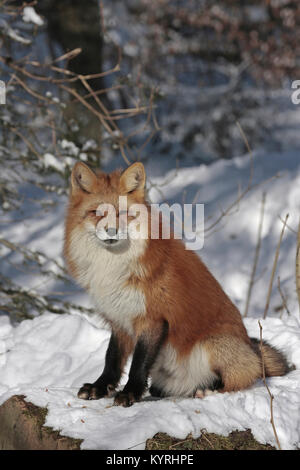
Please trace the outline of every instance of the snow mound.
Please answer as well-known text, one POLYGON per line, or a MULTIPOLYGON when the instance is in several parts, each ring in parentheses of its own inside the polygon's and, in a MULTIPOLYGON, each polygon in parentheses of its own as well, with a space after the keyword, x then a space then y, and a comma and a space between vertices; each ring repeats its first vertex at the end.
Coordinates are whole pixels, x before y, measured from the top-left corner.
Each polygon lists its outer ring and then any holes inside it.
MULTIPOLYGON (((107 330, 97 328, 81 315, 58 315, 50 313, 31 320, 26 320, 13 328, 6 317, 0 317, 0 404, 14 394, 23 394, 36 405, 49 408, 46 424, 70 437, 83 439, 82 449, 144 449, 146 440, 158 432, 165 432, 177 438, 185 438, 190 432, 195 437, 199 436, 202 430, 227 435, 232 431, 250 429, 257 440, 262 443, 276 444, 270 420, 270 400, 267 390, 262 381, 258 381, 253 387, 245 391, 213 395, 202 399, 187 399, 173 398, 154 400, 148 395, 140 402, 129 408, 114 407, 112 397, 95 401, 84 401, 77 398, 77 391, 83 382, 95 380, 102 371, 109 335, 107 330)), ((261 321, 264 339, 284 351, 288 360, 298 368, 285 376, 268 379, 268 385, 274 397, 274 421, 282 449, 293 449, 300 445, 300 430, 296 416, 300 416, 300 352, 299 348, 300 334, 299 322, 292 317, 284 322, 275 318, 267 318, 261 321)), ((245 323, 250 336, 259 337, 258 319, 246 318, 245 323)), ((126 373, 121 384, 126 381, 126 373)))

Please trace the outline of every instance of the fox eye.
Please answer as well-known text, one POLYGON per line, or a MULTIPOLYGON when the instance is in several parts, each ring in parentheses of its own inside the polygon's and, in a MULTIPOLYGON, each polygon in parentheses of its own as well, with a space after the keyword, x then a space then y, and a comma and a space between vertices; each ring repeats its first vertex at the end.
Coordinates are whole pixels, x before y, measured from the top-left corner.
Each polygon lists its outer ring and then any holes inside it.
POLYGON ((100 216, 101 214, 101 212, 100 212, 95 209, 96 210, 90 210, 88 211, 88 215, 93 216, 100 216))

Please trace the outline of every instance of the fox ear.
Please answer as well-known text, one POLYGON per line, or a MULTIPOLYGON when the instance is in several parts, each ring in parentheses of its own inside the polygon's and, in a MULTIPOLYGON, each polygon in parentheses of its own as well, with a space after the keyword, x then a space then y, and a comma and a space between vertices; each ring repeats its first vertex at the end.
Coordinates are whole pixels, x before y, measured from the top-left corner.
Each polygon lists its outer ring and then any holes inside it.
POLYGON ((95 186, 97 182, 97 178, 94 172, 85 164, 81 162, 77 162, 72 170, 71 181, 71 186, 74 193, 79 190, 89 193, 94 192, 95 186))
POLYGON ((120 181, 120 186, 121 192, 126 193, 132 192, 136 190, 143 190, 145 186, 146 176, 143 164, 138 161, 130 166, 125 170, 121 176, 120 181))

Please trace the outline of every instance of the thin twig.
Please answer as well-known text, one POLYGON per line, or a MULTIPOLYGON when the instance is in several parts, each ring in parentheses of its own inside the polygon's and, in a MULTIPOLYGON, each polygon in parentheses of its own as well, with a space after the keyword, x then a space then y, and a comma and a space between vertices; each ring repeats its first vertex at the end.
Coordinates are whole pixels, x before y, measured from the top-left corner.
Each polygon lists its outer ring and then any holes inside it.
POLYGON ((279 450, 282 450, 281 447, 278 437, 274 421, 273 410, 273 403, 274 397, 270 391, 266 381, 265 369, 265 365, 263 349, 262 332, 262 327, 260 321, 258 321, 259 326, 260 330, 260 348, 262 363, 262 376, 264 384, 267 390, 270 397, 270 413, 271 417, 270 418, 270 422, 272 426, 274 434, 277 444, 279 450))
MULTIPOLYGON (((293 234, 297 235, 297 229, 293 229, 289 224, 286 224, 286 228, 292 232, 293 234)), ((284 221, 280 215, 278 216, 282 223, 284 223, 284 221)))
POLYGON ((260 218, 259 222, 258 235, 256 247, 254 261, 251 274, 248 290, 246 301, 246 304, 244 313, 244 317, 246 317, 248 313, 252 291, 253 286, 255 281, 255 277, 257 265, 259 257, 261 244, 262 229, 263 225, 264 212, 266 196, 266 194, 264 191, 262 198, 261 207, 260 218))
POLYGON ((250 158, 250 171, 248 183, 248 188, 250 188, 251 187, 253 178, 254 170, 253 153, 246 135, 243 130, 239 122, 240 121, 236 121, 236 124, 243 139, 249 154, 250 158))
POLYGON ((40 155, 39 153, 27 138, 20 132, 15 128, 11 127, 10 130, 18 136, 27 146, 32 152, 33 153, 35 154, 38 159, 41 159, 42 157, 41 153, 40 155))
POLYGON ((209 444, 212 449, 214 449, 214 446, 213 445, 207 437, 205 432, 202 432, 201 437, 203 437, 209 444))
POLYGON ((279 241, 276 250, 270 281, 269 286, 266 304, 263 317, 264 319, 266 318, 269 307, 271 294, 272 290, 273 282, 277 265, 277 263, 279 255, 280 248, 284 233, 289 214, 287 214, 285 218, 281 232, 279 241))
MULTIPOLYGON (((41 68, 46 67, 56 72, 59 72, 65 75, 71 76, 71 78, 56 79, 52 77, 42 75, 38 75, 30 72, 24 67, 20 67, 15 63, 11 62, 7 63, 7 58, 0 56, 0 62, 30 78, 36 80, 56 84, 76 82, 76 81, 80 80, 80 76, 74 72, 67 69, 59 68, 61 67, 50 66, 47 64, 33 63, 28 65, 33 65, 37 66, 41 68)), ((102 72, 93 74, 85 75, 81 75, 84 79, 89 80, 105 76, 120 71, 120 66, 118 62, 112 69, 102 72)))
POLYGON ((13 74, 12 79, 16 81, 32 96, 39 100, 44 101, 48 103, 51 103, 51 100, 38 93, 33 90, 27 85, 15 74, 13 74))
MULTIPOLYGON (((205 228, 205 233, 207 233, 206 237, 211 235, 206 232, 209 232, 220 223, 222 219, 226 216, 232 215, 234 212, 232 211, 240 202, 246 195, 251 190, 257 189, 259 187, 265 185, 269 183, 275 179, 280 177, 282 176, 278 173, 265 180, 253 185, 249 189, 247 188, 241 193, 238 196, 219 216, 209 227, 205 228)), ((236 208, 235 213, 237 210, 236 208)))
POLYGON ((239 205, 240 202, 247 194, 252 189, 253 173, 253 166, 254 168, 253 160, 253 156, 252 151, 246 136, 239 122, 237 120, 236 124, 243 139, 248 150, 250 159, 250 169, 248 183, 246 188, 241 192, 240 189, 240 185, 238 188, 238 195, 234 202, 228 206, 226 210, 222 210, 220 216, 204 231, 208 232, 214 228, 225 216, 229 215, 231 210, 235 207, 239 205))
POLYGON ((288 308, 286 299, 282 291, 280 281, 280 276, 278 276, 278 290, 280 294, 283 304, 283 306, 285 309, 288 315, 290 315, 290 312, 288 308))
POLYGON ((191 440, 191 437, 188 438, 182 441, 180 439, 180 441, 169 446, 168 449, 170 450, 179 445, 189 441, 191 440))

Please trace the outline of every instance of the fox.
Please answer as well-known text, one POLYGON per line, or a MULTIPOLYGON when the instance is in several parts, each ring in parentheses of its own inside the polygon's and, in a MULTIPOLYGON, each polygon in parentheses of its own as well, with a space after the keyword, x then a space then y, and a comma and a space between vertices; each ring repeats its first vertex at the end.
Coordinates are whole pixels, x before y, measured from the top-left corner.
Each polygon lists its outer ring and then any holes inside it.
POLYGON ((249 337, 239 311, 196 252, 187 250, 182 240, 173 236, 162 238, 160 228, 156 237, 133 236, 129 226, 137 220, 129 211, 134 204, 139 204, 146 208, 146 215, 138 221, 140 233, 145 235, 151 224, 151 213, 146 191, 146 175, 144 165, 140 162, 133 163, 124 170, 118 169, 108 173, 92 169, 83 162, 77 162, 72 170, 69 195, 65 221, 64 254, 68 271, 78 284, 88 292, 95 302, 97 313, 109 326, 111 333, 102 373, 95 381, 83 384, 77 394, 78 398, 86 400, 114 397, 114 404, 128 407, 141 400, 151 380, 149 391, 153 397, 195 397, 202 398, 213 393, 236 392, 250 387, 262 376, 281 376, 289 372, 289 366, 283 353, 265 342, 249 337), (106 219, 106 213, 97 210, 103 203, 115 207, 115 223, 106 219), (122 390, 117 390, 129 357, 131 361, 127 382, 122 390), (127 197, 127 213, 121 214, 118 202, 120 197, 127 197), (120 223, 125 214, 129 220, 126 228, 120 223))

